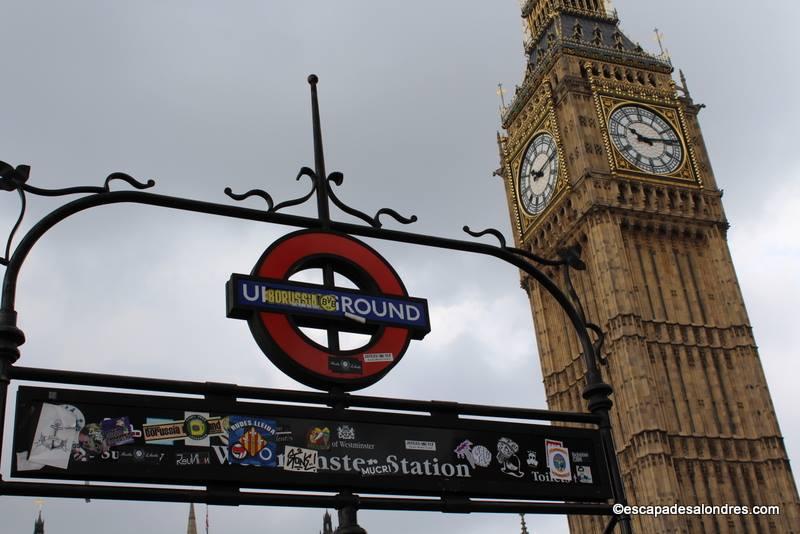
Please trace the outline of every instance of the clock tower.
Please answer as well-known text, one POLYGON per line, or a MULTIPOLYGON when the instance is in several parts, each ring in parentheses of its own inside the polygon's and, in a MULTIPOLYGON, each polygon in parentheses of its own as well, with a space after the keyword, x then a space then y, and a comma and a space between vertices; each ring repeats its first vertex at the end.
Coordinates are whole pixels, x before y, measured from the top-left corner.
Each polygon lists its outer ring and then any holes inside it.
MULTIPOLYGON (((517 246, 553 258, 561 248, 579 244, 587 269, 572 277, 589 321, 600 326, 605 333, 603 376, 614 387, 612 425, 627 497, 633 505, 778 505, 780 515, 714 515, 634 516, 635 532, 676 533, 800 532, 800 502, 726 240, 728 225, 697 118, 701 106, 694 104, 685 85, 674 83, 669 58, 648 53, 621 33, 616 12, 609 11, 602 0, 521 0, 527 62, 525 76, 503 118, 504 135, 499 136, 502 175, 517 246)), ((585 371, 578 344, 560 307, 537 285, 522 279, 531 303, 549 408, 581 412, 587 406, 581 397, 585 371)), ((598 519, 573 517, 569 520, 573 532, 601 532, 604 525, 598 519)))

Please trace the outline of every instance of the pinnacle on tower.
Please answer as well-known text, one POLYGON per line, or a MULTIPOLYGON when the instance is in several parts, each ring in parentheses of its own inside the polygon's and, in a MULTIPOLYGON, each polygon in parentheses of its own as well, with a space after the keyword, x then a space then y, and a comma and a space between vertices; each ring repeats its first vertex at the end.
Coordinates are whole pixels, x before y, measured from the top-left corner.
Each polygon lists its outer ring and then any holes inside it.
POLYGON ((38 515, 38 517, 35 522, 34 530, 34 534, 44 534, 44 521, 42 517, 42 512, 40 508, 38 515))
POLYGON ((520 0, 522 15, 528 25, 531 36, 535 37, 541 33, 557 15, 564 14, 591 18, 597 20, 608 20, 616 22, 616 14, 608 9, 604 0, 520 0))
POLYGON ((328 510, 326 510, 323 519, 323 529, 320 534, 333 534, 334 531, 332 525, 332 518, 328 510))
POLYGON ((42 508, 44 503, 44 499, 38 498, 34 502, 38 507, 38 517, 35 521, 34 534, 44 534, 44 521, 42 517, 42 508))
POLYGON ((526 525, 524 514, 519 514, 521 519, 521 534, 529 534, 529 532, 526 525))
POLYGON ((190 508, 187 527, 187 534, 197 534, 197 529, 195 511, 193 503, 190 503, 190 508))

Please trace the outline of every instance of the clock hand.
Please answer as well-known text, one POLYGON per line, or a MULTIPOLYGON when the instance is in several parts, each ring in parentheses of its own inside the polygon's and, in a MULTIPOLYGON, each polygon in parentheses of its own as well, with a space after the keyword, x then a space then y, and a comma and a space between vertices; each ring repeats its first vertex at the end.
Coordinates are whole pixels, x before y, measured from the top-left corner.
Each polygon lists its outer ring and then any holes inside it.
POLYGON ((534 181, 544 176, 543 169, 552 161, 556 154, 554 151, 551 155, 545 162, 540 169, 540 170, 533 173, 534 179, 534 181))
POLYGON ((635 129, 631 128, 629 128, 630 132, 634 134, 640 142, 644 142, 652 146, 654 141, 660 141, 657 139, 652 139, 645 137, 638 133, 635 129))
POLYGON ((679 140, 656 138, 652 138, 643 136, 634 130, 635 129, 630 128, 630 131, 636 135, 638 140, 649 144, 652 146, 654 142, 659 142, 664 144, 679 145, 679 140))

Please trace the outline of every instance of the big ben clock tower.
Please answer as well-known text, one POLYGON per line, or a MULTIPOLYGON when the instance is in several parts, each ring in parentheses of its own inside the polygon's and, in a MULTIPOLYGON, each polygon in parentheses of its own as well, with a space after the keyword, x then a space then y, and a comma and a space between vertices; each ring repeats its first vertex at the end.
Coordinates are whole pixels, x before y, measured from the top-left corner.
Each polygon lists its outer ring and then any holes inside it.
MULTIPOLYGON (((517 246, 550 257, 565 246, 580 245, 587 268, 574 280, 589 319, 605 331, 603 378, 614 387, 612 418, 618 455, 629 502, 636 505, 779 505, 780 515, 635 516, 632 524, 638 533, 800 533, 800 502, 726 240, 727 222, 697 119, 698 109, 684 87, 674 84, 669 59, 648 54, 620 31, 616 14, 607 10, 603 0, 523 0, 527 64, 525 78, 503 116, 505 135, 500 136, 501 168, 517 246)), ((530 297, 549 408, 556 410, 583 410, 584 368, 577 343, 561 310, 539 286, 522 281, 530 297)), ((590 518, 570 518, 572 532, 602 532, 603 524, 590 518)))

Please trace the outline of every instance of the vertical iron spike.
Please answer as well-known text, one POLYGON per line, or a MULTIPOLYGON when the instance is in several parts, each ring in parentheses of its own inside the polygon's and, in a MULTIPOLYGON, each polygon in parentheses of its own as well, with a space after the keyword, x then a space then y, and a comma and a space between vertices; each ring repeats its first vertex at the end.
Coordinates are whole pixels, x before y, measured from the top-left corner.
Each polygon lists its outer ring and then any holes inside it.
POLYGON ((328 229, 330 221, 330 213, 328 201, 328 188, 327 184, 322 139, 320 115, 319 109, 317 87, 319 79, 317 75, 312 74, 308 76, 308 82, 311 87, 311 94, 315 169, 317 184, 317 192, 318 216, 323 229, 328 229))

